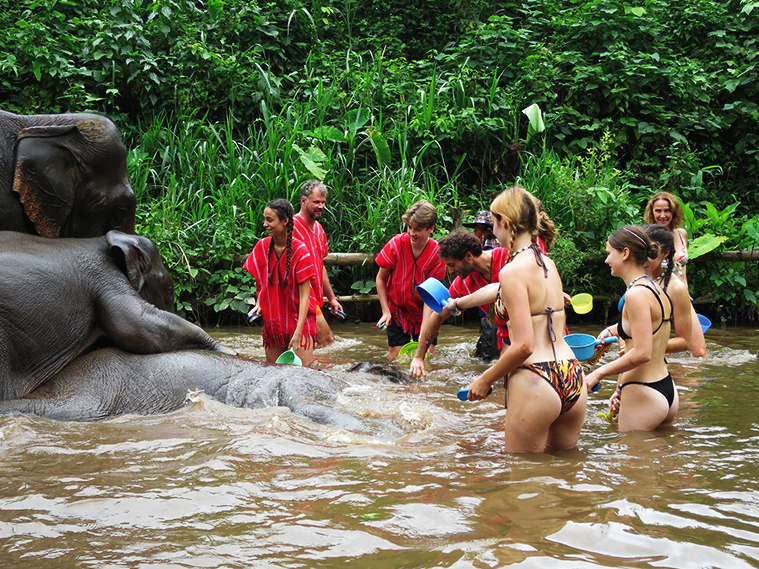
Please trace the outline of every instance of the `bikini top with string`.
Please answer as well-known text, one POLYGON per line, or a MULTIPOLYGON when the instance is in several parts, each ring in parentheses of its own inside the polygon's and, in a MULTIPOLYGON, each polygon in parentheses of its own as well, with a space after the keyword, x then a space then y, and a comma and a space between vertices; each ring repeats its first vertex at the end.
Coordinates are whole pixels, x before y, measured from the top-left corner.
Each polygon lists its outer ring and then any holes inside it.
MULTIPOLYGON (((556 310, 548 305, 542 312, 531 314, 531 317, 546 315, 548 320, 548 324, 549 336, 552 346, 554 357, 556 360, 555 343, 557 338, 553 324, 553 313, 564 312, 563 308, 556 310)), ((518 254, 528 249, 533 251, 537 265, 542 268, 546 279, 548 278, 548 268, 544 261, 538 243, 533 243, 514 252, 512 259, 518 254)), ((496 314, 506 322, 509 318, 508 313, 503 304, 501 298, 501 287, 499 286, 494 305, 496 314)))
MULTIPOLYGON (((642 275, 632 280, 627 290, 635 286, 643 287, 651 291, 659 304, 661 309, 662 319, 658 327, 651 333, 654 335, 661 329, 665 322, 673 322, 673 303, 667 292, 663 287, 660 291, 655 282, 647 275, 642 275), (660 298, 660 292, 664 294, 670 304, 670 314, 668 318, 664 318, 664 306, 660 298), (645 278, 649 280, 653 288, 647 284, 636 285, 635 282, 641 278, 645 278)), ((623 329, 621 314, 624 306, 626 292, 620 299, 618 305, 618 309, 620 313, 620 319, 617 325, 617 335, 624 340, 628 340, 632 338, 623 329)))

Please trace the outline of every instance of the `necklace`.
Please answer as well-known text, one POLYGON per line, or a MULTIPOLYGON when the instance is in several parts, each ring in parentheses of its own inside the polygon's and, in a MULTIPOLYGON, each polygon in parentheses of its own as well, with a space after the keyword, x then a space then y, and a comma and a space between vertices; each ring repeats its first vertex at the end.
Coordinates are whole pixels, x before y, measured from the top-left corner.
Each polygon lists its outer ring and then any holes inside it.
POLYGON ((522 252, 527 250, 533 248, 535 244, 533 243, 530 244, 519 249, 511 253, 511 255, 510 255, 512 259, 517 255, 522 252))
POLYGON ((621 314, 624 305, 626 292, 635 284, 635 282, 643 278, 648 279, 654 287, 654 288, 658 294, 659 290, 655 283, 649 276, 644 274, 632 279, 626 290, 625 294, 623 294, 618 303, 618 309, 621 314))

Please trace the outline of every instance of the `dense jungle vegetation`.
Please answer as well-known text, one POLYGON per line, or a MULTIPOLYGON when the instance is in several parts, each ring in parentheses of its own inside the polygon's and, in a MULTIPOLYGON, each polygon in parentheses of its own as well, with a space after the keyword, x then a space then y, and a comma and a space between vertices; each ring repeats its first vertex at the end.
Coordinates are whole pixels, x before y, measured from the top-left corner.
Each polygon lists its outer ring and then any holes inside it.
MULTIPOLYGON (((102 112, 119 124, 128 149, 131 180, 138 197, 138 230, 158 243, 175 278, 180 311, 206 324, 237 321, 254 284, 230 258, 247 253, 263 232, 261 211, 268 200, 287 196, 298 207, 297 187, 307 178, 320 177, 332 188, 324 221, 333 251, 375 252, 402 227, 399 217, 408 205, 423 196, 439 207, 438 237, 489 202, 502 189, 519 182, 537 195, 562 232, 553 256, 560 267, 566 290, 619 297, 621 285, 601 262, 606 235, 622 224, 642 221, 642 208, 652 193, 662 189, 678 194, 685 204, 693 256, 716 246, 710 257, 695 258, 688 270, 692 296, 715 300, 708 309, 728 323, 753 321, 757 314, 759 264, 721 258, 721 250, 752 250, 759 242, 759 82, 759 2, 752 0, 590 0, 526 0, 516 3, 485 0, 100 0, 0 0, 0 105, 17 113, 102 112)), ((375 267, 334 268, 331 277, 338 294, 372 290, 375 267)))

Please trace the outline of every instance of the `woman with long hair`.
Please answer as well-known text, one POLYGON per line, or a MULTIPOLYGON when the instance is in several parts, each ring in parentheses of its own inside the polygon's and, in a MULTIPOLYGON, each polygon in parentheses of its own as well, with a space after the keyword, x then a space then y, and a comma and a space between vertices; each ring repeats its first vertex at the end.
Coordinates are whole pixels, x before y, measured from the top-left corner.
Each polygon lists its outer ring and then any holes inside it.
MULTIPOLYGON (((674 195, 668 192, 660 191, 649 200, 644 213, 644 219, 647 224, 657 224, 663 226, 672 233, 674 245, 672 263, 672 273, 684 283, 687 291, 688 285, 686 273, 686 265, 688 260, 687 245, 688 238, 687 231, 682 227, 684 220, 683 208, 679 199, 674 195)), ((707 351, 704 336, 694 308, 692 310, 692 323, 691 340, 688 348, 695 357, 707 357, 707 351)))
POLYGON ((249 318, 261 316, 263 320, 263 341, 267 362, 272 363, 285 351, 292 347, 305 365, 309 365, 313 360, 313 351, 316 334, 315 304, 310 297, 311 280, 315 278, 314 269, 310 255, 302 241, 293 238, 293 207, 287 200, 277 199, 268 203, 264 210, 264 227, 269 235, 258 242, 242 267, 251 273, 256 281, 258 298, 249 313, 249 318))
POLYGON ((687 247, 688 236, 686 230, 682 227, 684 221, 683 208, 680 201, 675 195, 665 191, 660 191, 653 196, 647 204, 644 214, 644 220, 646 224, 657 224, 662 225, 672 232, 675 244, 673 272, 687 285, 686 266, 688 260, 687 247))
POLYGON ((620 302, 621 316, 615 332, 608 328, 600 334, 599 338, 615 335, 625 340, 624 355, 599 367, 586 377, 586 383, 590 389, 604 378, 613 375, 618 375, 619 431, 649 431, 672 423, 679 407, 678 394, 665 362, 673 317, 673 304, 665 289, 646 274, 647 264, 659 257, 659 246, 651 240, 643 229, 637 226, 624 226, 610 235, 606 244, 607 257, 605 261, 610 267, 612 275, 620 277, 628 287, 620 302))
MULTIPOLYGON (((507 452, 543 452, 547 447, 566 449, 575 447, 584 420, 587 397, 582 368, 563 338, 565 326, 564 299, 561 281, 554 262, 539 251, 538 236, 540 228, 538 203, 534 196, 521 187, 513 187, 501 193, 491 204, 495 233, 502 245, 510 249, 509 260, 499 273, 499 287, 494 308, 508 323, 511 344, 503 350, 496 363, 469 385, 469 400, 484 400, 493 385, 506 376, 506 397, 505 444, 507 452)), ((455 309, 465 307, 468 296, 448 303, 455 309)))

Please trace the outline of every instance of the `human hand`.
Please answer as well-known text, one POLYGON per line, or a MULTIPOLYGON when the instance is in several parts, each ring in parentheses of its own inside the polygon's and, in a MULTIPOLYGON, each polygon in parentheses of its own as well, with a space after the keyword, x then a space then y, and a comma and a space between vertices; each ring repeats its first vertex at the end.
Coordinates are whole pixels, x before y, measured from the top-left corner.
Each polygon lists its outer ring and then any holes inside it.
POLYGON ((257 301, 253 298, 253 302, 249 311, 247 315, 247 320, 250 322, 260 316, 260 312, 259 307, 257 301))
POLYGON ((610 411, 616 416, 619 412, 620 407, 621 403, 621 389, 619 385, 618 385, 613 394, 610 398, 608 403, 610 411))
POLYGON ((336 315, 342 318, 346 317, 345 311, 344 313, 343 308, 337 299, 338 298, 334 298, 329 301, 330 307, 330 312, 334 315, 336 315))
POLYGON ((291 338, 288 348, 292 348, 297 349, 300 345, 302 337, 302 333, 296 332, 295 332, 291 338))
POLYGON ((457 316, 462 313, 460 308, 459 308, 457 303, 458 299, 449 298, 446 305, 445 304, 444 309, 447 309, 452 315, 457 316))
POLYGON ((390 312, 383 312, 382 316, 381 317, 378 321, 376 325, 379 328, 384 328, 390 324, 392 318, 390 312))
POLYGON ((469 390, 468 401, 476 401, 485 399, 492 391, 491 387, 484 378, 483 376, 478 376, 468 387, 469 390))
POLYGON ((597 371, 594 371, 585 375, 585 383, 587 388, 589 392, 592 391, 597 391, 600 385, 601 378, 598 376, 597 371), (599 386, 597 389, 596 386, 599 386))
POLYGON ((424 363, 423 359, 415 355, 411 361, 408 373, 414 378, 422 380, 426 379, 427 373, 424 363))

